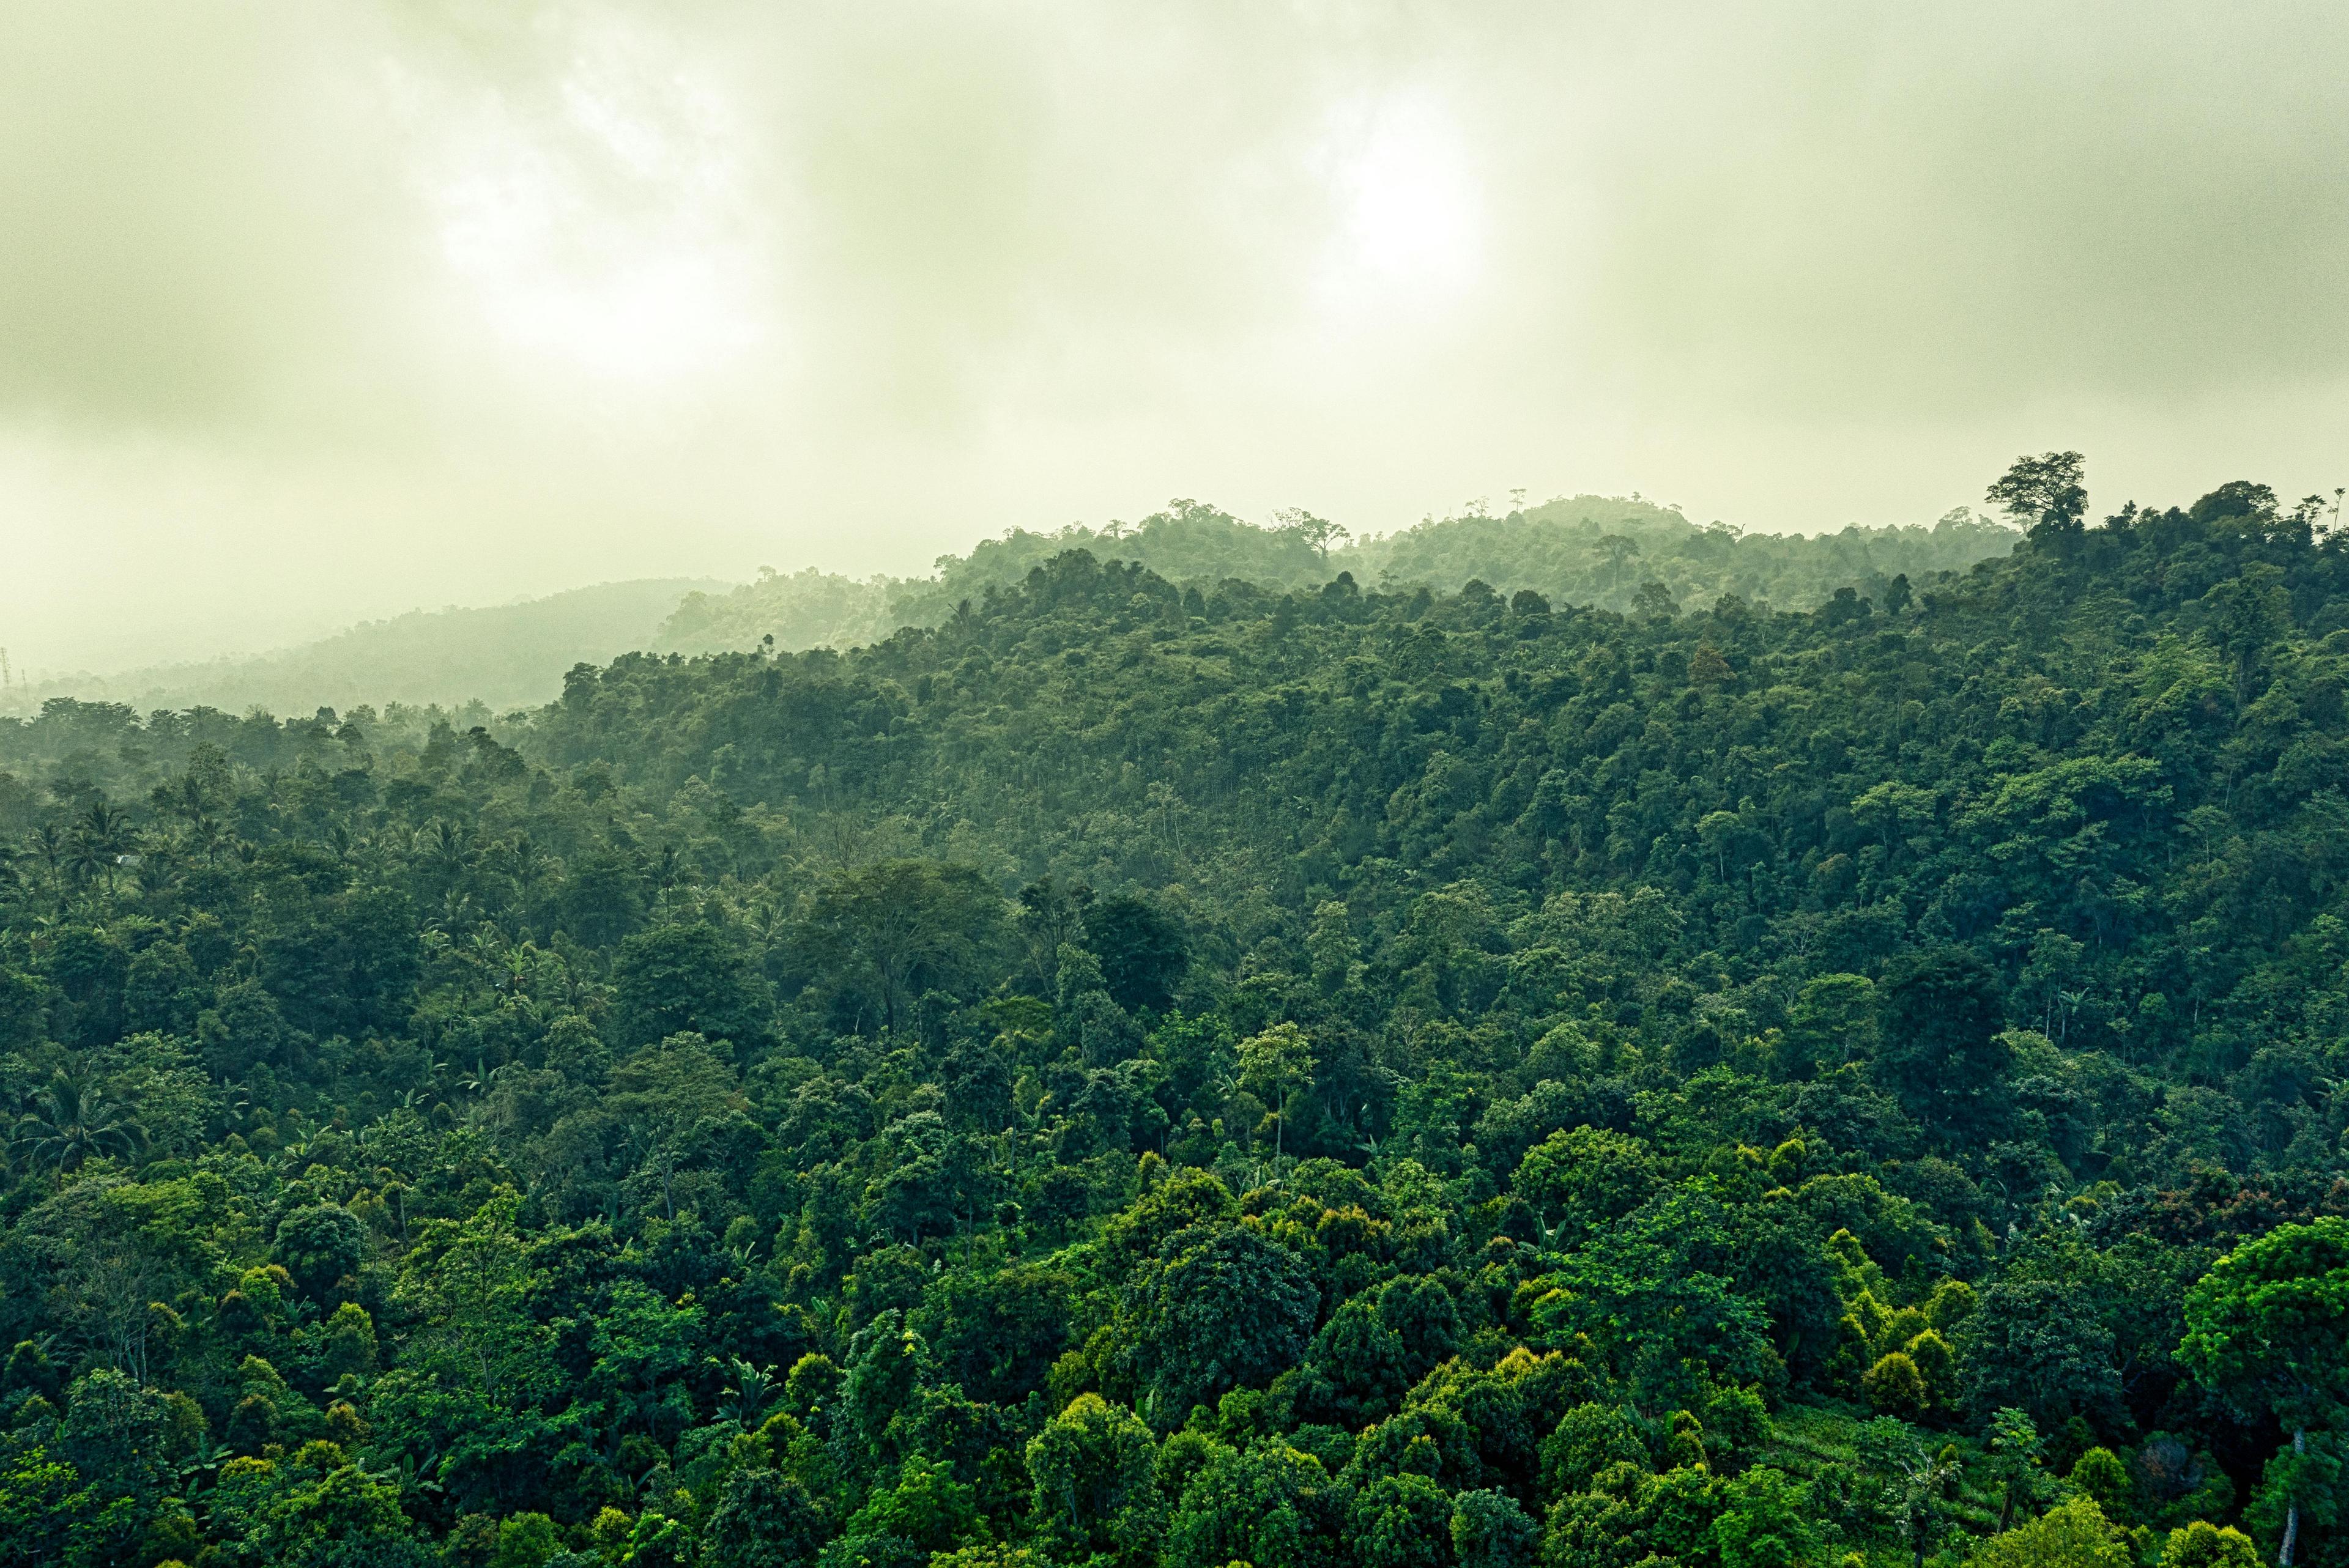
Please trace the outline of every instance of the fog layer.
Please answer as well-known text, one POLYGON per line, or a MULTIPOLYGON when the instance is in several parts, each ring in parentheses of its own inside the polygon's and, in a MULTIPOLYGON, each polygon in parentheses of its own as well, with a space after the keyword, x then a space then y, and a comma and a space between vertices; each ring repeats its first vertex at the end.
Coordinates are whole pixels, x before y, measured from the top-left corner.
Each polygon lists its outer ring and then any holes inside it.
POLYGON ((1484 494, 1639 491, 1754 529, 1931 521, 2026 449, 2086 449, 2097 503, 2180 499, 2245 475, 2293 495, 2341 482, 2349 189, 2338 177, 2349 15, 2333 7, 1771 5, 988 5, 26 3, 0 53, 0 639, 22 668, 105 668, 279 643, 363 617, 635 575, 749 574, 758 565, 908 573, 1002 527, 1140 515, 1181 494, 1256 516, 1299 504, 1361 530, 1394 528, 1484 494))

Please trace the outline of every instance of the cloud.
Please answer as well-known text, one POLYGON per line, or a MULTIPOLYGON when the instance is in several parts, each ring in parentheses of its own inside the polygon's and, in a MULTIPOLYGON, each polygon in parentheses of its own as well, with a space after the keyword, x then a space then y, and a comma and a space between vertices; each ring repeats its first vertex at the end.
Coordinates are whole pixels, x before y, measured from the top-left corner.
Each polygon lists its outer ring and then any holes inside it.
POLYGON ((323 622, 634 573, 743 572, 759 561, 904 571, 1003 525, 1133 514, 1181 492, 1259 513, 1291 503, 1379 528, 1506 488, 1645 490, 1755 527, 1931 518, 2024 447, 2083 446, 2100 498, 2169 499, 2250 471, 2288 489, 2330 482, 2349 303, 2333 284, 2349 220, 2328 134, 2349 107, 2349 15, 2325 7, 1519 5, 761 5, 389 0, 372 5, 27 0, 0 69, 0 527, 23 536, 0 588, 0 627, 39 664, 92 664, 276 640, 323 622), (123 563, 101 588, 77 563, 123 563))

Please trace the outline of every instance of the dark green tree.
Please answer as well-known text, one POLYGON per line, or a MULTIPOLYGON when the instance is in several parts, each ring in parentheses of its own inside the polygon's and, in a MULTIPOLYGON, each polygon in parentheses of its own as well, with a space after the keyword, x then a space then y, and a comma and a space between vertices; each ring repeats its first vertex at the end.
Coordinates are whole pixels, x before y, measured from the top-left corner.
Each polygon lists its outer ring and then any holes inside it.
POLYGON ((2332 1216, 2308 1224, 2284 1225, 2229 1253, 2188 1295, 2181 1358, 2196 1376, 2252 1409, 2271 1412, 2291 1436, 2289 1451, 2270 1463, 2266 1485, 2284 1513, 2278 1563, 2292 1568, 2304 1510, 2331 1522, 2338 1509, 2339 1461, 2322 1450, 2349 1425, 2349 1220, 2332 1216), (2311 1454, 2310 1430, 2319 1431, 2318 1452, 2311 1454))

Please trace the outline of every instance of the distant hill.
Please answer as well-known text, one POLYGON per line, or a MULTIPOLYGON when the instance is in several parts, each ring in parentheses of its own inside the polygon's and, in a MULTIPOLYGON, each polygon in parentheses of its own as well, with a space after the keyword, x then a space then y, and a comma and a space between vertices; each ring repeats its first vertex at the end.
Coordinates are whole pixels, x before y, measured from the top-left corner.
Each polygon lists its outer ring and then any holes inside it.
POLYGON ((1847 585, 1874 598, 1899 573, 1917 583, 2010 552, 2018 534, 1960 508, 1932 527, 1858 527, 1816 536, 1748 534, 1638 499, 1574 496, 1503 515, 1433 519, 1392 534, 1355 541, 1299 512, 1259 527, 1203 502, 1181 499, 1138 522, 1041 531, 1016 529, 936 561, 931 576, 854 578, 808 569, 732 585, 706 579, 650 579, 608 583, 498 606, 412 612, 273 654, 59 678, 0 696, 0 712, 29 712, 50 696, 119 703, 138 710, 201 707, 291 714, 397 703, 507 709, 551 701, 570 667, 638 650, 695 654, 753 647, 770 636, 780 651, 872 645, 902 626, 942 624, 959 604, 1023 583, 1032 570, 1070 549, 1142 564, 1177 584, 1207 588, 1231 578, 1280 590, 1319 584, 1347 572, 1363 587, 1453 592, 1476 579, 1506 595, 1529 588, 1555 603, 1629 611, 1651 584, 1684 612, 1733 593, 1756 605, 1808 611, 1847 585))
POLYGON ((660 646, 689 653, 750 647, 771 634, 781 650, 871 644, 900 626, 941 624, 961 603, 1017 583, 1054 555, 1071 549, 1139 563, 1176 583, 1206 587, 1234 578, 1280 590, 1319 583, 1349 572, 1364 587, 1424 587, 1449 592, 1477 579, 1505 594, 1529 588, 1557 603, 1630 611, 1644 585, 1657 583, 1681 610, 1703 608, 1728 593, 1761 606, 1808 611, 1848 585, 1873 598, 1898 574, 1919 581, 2010 553, 2020 534, 1961 507, 1932 526, 1851 527, 1825 535, 1747 534, 1719 523, 1700 527, 1674 510, 1635 499, 1572 496, 1501 516, 1460 516, 1323 550, 1314 544, 1317 520, 1293 513, 1280 527, 1258 527, 1204 503, 1182 499, 1138 523, 1041 531, 1016 529, 976 545, 967 556, 940 556, 930 578, 860 580, 812 571, 771 574, 724 593, 694 593, 662 627, 660 646))
POLYGON ((1848 585, 1873 598, 1895 574, 1917 580, 1940 572, 1964 572, 1983 560, 2008 555, 2021 536, 2015 530, 1959 508, 1932 526, 1847 527, 1838 532, 1806 535, 1747 533, 1718 523, 1700 528, 1671 509, 1608 498, 1578 495, 1503 517, 1462 517, 1429 522, 1372 542, 1352 553, 1357 578, 1386 586, 1423 585, 1448 592, 1475 578, 1505 593, 1528 587, 1558 603, 1628 611, 1644 584, 1660 583, 1681 611, 1702 610, 1725 593, 1783 610, 1810 611, 1848 585))
POLYGON ((719 585, 705 579, 670 578, 605 583, 497 606, 419 611, 362 624, 317 641, 264 655, 149 667, 105 676, 79 676, 53 679, 14 694, 9 707, 25 708, 58 695, 119 702, 140 710, 210 707, 238 713, 257 707, 280 714, 307 714, 317 708, 398 703, 454 707, 477 701, 497 710, 543 703, 560 695, 564 674, 577 663, 605 664, 619 654, 655 646, 657 628, 686 593, 719 585))

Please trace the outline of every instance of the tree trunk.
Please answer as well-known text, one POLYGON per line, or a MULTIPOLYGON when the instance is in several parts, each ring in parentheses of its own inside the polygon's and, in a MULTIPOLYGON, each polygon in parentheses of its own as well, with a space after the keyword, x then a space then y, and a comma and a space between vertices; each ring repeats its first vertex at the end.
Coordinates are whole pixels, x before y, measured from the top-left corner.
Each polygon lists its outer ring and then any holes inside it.
MULTIPOLYGON (((2296 1496, 2288 1502, 2287 1518, 2279 1553, 2279 1568, 2292 1568, 2299 1522, 2299 1510, 2296 1496)), ((2305 1434, 2303 1429, 2294 1430, 2292 1447, 2296 1458, 2305 1455, 2305 1434)))

